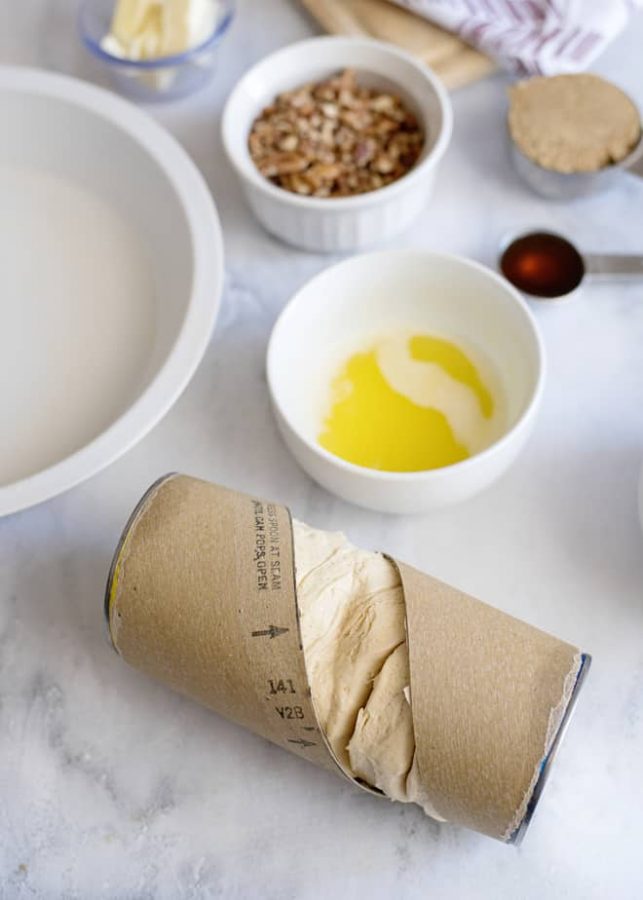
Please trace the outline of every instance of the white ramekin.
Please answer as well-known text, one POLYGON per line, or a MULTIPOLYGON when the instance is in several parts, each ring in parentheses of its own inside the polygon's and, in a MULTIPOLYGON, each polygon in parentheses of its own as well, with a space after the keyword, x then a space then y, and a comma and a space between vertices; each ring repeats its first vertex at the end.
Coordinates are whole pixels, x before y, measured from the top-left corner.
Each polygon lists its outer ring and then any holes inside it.
POLYGON ((410 513, 426 511, 469 498, 496 480, 513 462, 530 434, 541 398, 545 368, 544 349, 533 317, 521 295, 506 280, 479 264, 465 259, 421 250, 390 250, 355 256, 329 268, 304 285, 284 309, 275 326, 268 346, 267 375, 271 398, 282 437, 302 468, 318 483, 340 497, 361 506, 389 513, 410 513), (341 361, 374 339, 398 331, 444 335, 487 361, 502 388, 506 422, 503 435, 486 449, 461 462, 438 469, 400 473, 375 470, 349 463, 322 448, 317 440, 331 379, 341 361))
POLYGON ((250 205, 258 219, 268 231, 289 243, 309 250, 327 252, 345 252, 386 241, 409 226, 426 205, 432 189, 437 167, 448 145, 452 129, 452 111, 448 95, 439 81, 424 64, 388 44, 357 37, 320 37, 296 43, 278 51, 259 62, 244 75, 231 94, 224 110, 222 126, 223 141, 228 157, 238 174, 250 205), (365 83, 397 92, 419 117, 428 138, 418 164, 400 180, 378 190, 353 197, 330 199, 301 196, 277 187, 259 173, 249 154, 248 137, 254 118, 280 93, 347 67, 356 69, 365 83))

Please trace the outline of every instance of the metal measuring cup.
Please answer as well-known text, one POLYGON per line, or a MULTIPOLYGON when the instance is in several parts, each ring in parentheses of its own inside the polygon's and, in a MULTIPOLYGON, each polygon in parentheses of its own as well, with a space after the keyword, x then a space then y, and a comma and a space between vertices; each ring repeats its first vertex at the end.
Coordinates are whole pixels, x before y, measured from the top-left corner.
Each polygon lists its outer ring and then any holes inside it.
POLYGON ((638 143, 628 155, 621 161, 591 172, 581 172, 563 173, 543 167, 524 154, 515 143, 507 129, 513 163, 516 170, 523 180, 537 193, 550 199, 559 200, 570 200, 606 190, 615 185, 625 171, 643 178, 643 125, 642 134, 638 143))

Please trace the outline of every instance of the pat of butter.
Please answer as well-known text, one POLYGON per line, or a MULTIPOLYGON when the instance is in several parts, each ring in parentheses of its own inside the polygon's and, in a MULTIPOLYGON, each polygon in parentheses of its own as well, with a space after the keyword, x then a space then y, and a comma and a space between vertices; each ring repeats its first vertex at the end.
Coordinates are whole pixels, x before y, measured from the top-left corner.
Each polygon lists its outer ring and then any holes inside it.
POLYGON ((215 0, 118 0, 111 25, 111 32, 102 40, 102 47, 111 54, 131 60, 148 60, 177 55, 204 42, 214 30, 217 7, 215 0))

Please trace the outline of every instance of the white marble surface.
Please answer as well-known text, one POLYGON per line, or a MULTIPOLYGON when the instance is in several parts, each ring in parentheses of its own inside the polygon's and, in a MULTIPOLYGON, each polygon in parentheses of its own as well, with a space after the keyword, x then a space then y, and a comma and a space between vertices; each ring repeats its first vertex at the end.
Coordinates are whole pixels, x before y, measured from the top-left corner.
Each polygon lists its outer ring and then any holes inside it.
MULTIPOLYGON (((171 413, 138 447, 90 482, 45 505, 0 521, 0 897, 7 898, 388 898, 639 898, 643 893, 643 546, 636 515, 636 482, 643 455, 643 286, 594 288, 575 304, 537 311, 549 355, 550 373, 542 412, 528 449, 508 475, 487 493, 459 508, 415 519, 382 517, 344 505, 313 485, 288 456, 275 431, 268 405, 263 367, 270 326, 293 290, 330 260, 285 248, 256 226, 222 157, 217 128, 223 99, 242 70, 269 50, 310 33, 311 25, 287 0, 245 1, 222 55, 219 79, 200 96, 152 111, 183 143, 207 177, 224 221, 228 266, 224 304, 212 344, 192 383, 171 413), (154 477, 175 468, 274 497, 317 526, 346 529, 357 542, 387 550, 593 652, 594 665, 537 815, 521 848, 513 849, 451 826, 438 827, 415 808, 391 805, 362 794, 166 691, 125 666, 108 647, 102 617, 102 591, 111 554, 130 508, 154 477)), ((612 194, 565 206, 550 205, 529 194, 507 167, 503 130, 504 78, 499 76, 455 95, 456 130, 431 209, 400 243, 457 251, 491 263, 499 237, 510 228, 537 222, 573 231, 586 248, 643 251, 643 184, 627 176, 612 194)), ((75 38, 72 0, 33 0, 0 4, 0 62, 45 66, 96 79, 75 38)), ((643 107, 643 20, 639 17, 595 67, 625 85, 643 107)))

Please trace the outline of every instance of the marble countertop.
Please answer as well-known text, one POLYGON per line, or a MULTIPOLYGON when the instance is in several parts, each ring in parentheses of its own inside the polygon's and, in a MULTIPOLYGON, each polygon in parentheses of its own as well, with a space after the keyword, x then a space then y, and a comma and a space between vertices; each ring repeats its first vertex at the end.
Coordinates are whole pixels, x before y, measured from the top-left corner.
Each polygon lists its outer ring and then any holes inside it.
MULTIPOLYGON (((636 487, 643 451, 643 286, 593 286, 577 302, 536 311, 549 354, 549 375, 542 412, 527 450, 500 483, 469 503, 431 515, 404 519, 377 515, 345 505, 314 485, 298 468, 278 438, 269 408, 264 375, 265 344, 276 316, 295 289, 332 260, 290 249, 273 240, 256 225, 222 156, 218 127, 223 100, 240 74, 267 51, 313 32, 311 24, 288 0, 245 1, 223 50, 217 80, 199 96, 150 110, 175 134, 204 172, 220 210, 226 239, 227 275, 222 313, 206 357, 179 403, 141 444, 95 478, 49 503, 0 521, 0 898, 22 898, 414 898, 639 898, 643 893, 643 541, 637 520, 636 487), (102 615, 102 594, 112 551, 133 504, 153 478, 174 468, 278 499, 315 526, 344 529, 357 542, 387 551, 592 652, 595 661, 539 809, 522 846, 516 850, 450 825, 438 826, 416 809, 366 796, 164 689, 124 665, 108 646, 102 615)), ((541 222, 574 234, 586 249, 642 251, 643 183, 627 175, 610 194, 566 205, 550 204, 531 195, 508 167, 503 131, 504 75, 455 93, 455 132, 432 203, 414 229, 395 243, 460 252, 490 264, 505 231, 541 222)), ((0 8, 0 62, 44 66, 100 81, 76 41, 72 0, 33 0, 0 8)), ((619 82, 643 105, 640 15, 594 67, 619 82)))

